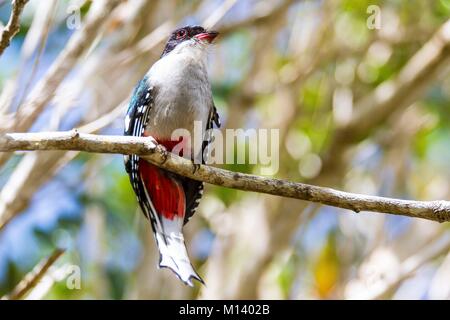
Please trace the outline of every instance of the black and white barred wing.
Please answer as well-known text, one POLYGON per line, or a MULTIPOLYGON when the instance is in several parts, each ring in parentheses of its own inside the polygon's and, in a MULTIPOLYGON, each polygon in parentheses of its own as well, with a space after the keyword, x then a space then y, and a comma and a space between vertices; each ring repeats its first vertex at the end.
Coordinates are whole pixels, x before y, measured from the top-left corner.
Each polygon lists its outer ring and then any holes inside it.
MULTIPOLYGON (((124 135, 133 136, 143 136, 146 125, 147 125, 149 114, 153 104, 153 99, 152 88, 148 87, 147 77, 144 77, 137 85, 134 90, 132 96, 125 119, 124 135)), ((145 189, 139 175, 139 157, 135 155, 126 155, 124 158, 126 171, 129 175, 131 184, 134 190, 140 205, 147 218, 152 218, 149 213, 151 209, 150 204, 146 203, 146 198, 145 189)))

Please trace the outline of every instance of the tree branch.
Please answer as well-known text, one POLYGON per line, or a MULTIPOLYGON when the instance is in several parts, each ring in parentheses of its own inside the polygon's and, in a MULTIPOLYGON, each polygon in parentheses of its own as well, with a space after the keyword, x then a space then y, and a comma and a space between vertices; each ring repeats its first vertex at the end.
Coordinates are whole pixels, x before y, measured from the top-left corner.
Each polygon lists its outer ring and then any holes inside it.
MULTIPOLYGON (((89 11, 84 26, 72 35, 67 44, 50 67, 46 74, 32 89, 22 106, 20 106, 14 118, 6 124, 0 127, 0 131, 25 131, 29 129, 44 109, 46 105, 50 102, 61 83, 98 36, 101 29, 110 16, 111 11, 120 3, 120 0, 100 1, 95 1, 89 11)), ((0 156, 0 166, 9 159, 9 154, 4 154, 0 156)))
POLYGON ((364 139, 385 122, 395 113, 405 109, 424 95, 429 87, 447 70, 447 66, 450 61, 450 20, 447 20, 433 35, 408 61, 394 78, 384 81, 371 92, 355 103, 353 115, 349 122, 337 127, 325 156, 320 179, 325 180, 336 172, 345 172, 342 168, 345 161, 344 156, 349 148, 364 139))
POLYGON ((141 137, 113 136, 85 134, 74 130, 69 132, 15 133, 0 135, 0 152, 7 152, 22 150, 71 150, 102 153, 137 154, 154 165, 193 179, 224 187, 269 194, 309 201, 351 210, 356 212, 365 211, 379 212, 425 219, 441 222, 450 221, 450 201, 418 201, 397 199, 357 194, 340 191, 334 189, 241 173, 229 171, 209 166, 201 165, 194 173, 195 165, 190 161, 168 152, 160 146, 153 143, 147 138, 141 137))
POLYGON ((58 259, 66 250, 60 249, 56 249, 51 255, 43 260, 37 265, 36 265, 32 271, 25 276, 13 290, 12 292, 2 298, 2 300, 17 300, 22 298, 32 289, 33 289, 44 276, 48 270, 58 259))
POLYGON ((450 20, 447 20, 435 33, 413 56, 393 79, 385 81, 381 84, 368 95, 359 101, 355 109, 354 115, 349 123, 339 131, 340 137, 338 138, 354 141, 360 139, 369 133, 374 128, 385 121, 390 114, 395 110, 403 109, 409 106, 415 101, 422 97, 428 87, 446 71, 446 66, 450 60, 450 20))
POLYGON ((24 7, 28 0, 14 0, 12 3, 12 9, 10 17, 8 22, 6 26, 0 35, 0 57, 4 51, 10 44, 11 39, 19 32, 20 28, 20 23, 19 18, 22 11, 24 7))
POLYGON ((220 32, 221 36, 226 36, 235 31, 239 29, 243 29, 248 28, 254 26, 259 26, 267 24, 271 19, 276 19, 286 11, 293 3, 299 0, 284 0, 279 4, 273 5, 273 3, 265 2, 261 2, 257 4, 253 10, 253 14, 246 19, 228 25, 220 26, 220 32))

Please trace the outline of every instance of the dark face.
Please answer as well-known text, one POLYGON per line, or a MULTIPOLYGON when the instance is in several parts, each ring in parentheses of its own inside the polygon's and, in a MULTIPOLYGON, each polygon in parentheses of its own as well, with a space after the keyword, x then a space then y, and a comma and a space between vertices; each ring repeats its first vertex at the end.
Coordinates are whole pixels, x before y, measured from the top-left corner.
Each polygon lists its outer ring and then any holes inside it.
POLYGON ((174 49, 177 45, 193 38, 201 41, 205 41, 210 44, 215 38, 219 33, 215 31, 206 31, 203 27, 199 26, 187 26, 185 27, 174 30, 166 44, 165 48, 162 54, 162 56, 166 55, 174 49))

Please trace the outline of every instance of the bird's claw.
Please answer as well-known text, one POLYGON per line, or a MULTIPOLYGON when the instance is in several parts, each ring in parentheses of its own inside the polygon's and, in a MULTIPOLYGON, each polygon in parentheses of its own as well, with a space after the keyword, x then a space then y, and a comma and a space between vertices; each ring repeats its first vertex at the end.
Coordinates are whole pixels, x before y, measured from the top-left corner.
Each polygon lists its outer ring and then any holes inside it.
POLYGON ((193 172, 191 173, 195 174, 200 168, 200 164, 198 164, 194 162, 193 163, 193 172))
POLYGON ((167 160, 169 156, 169 153, 165 146, 161 144, 158 144, 157 146, 158 150, 160 153, 163 159, 162 163, 163 162, 164 164, 167 160))

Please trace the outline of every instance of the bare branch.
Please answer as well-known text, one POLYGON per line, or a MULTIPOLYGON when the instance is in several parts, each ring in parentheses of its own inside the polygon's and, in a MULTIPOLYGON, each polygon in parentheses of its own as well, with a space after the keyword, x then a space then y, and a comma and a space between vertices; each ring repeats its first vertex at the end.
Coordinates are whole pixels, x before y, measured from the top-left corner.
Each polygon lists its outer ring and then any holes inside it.
POLYGON ((98 35, 98 31, 108 18, 110 13, 120 1, 117 0, 113 1, 103 1, 99 7, 90 9, 94 11, 88 16, 86 23, 82 29, 74 35, 51 67, 46 76, 37 84, 22 108, 19 111, 17 115, 17 122, 13 126, 19 130, 27 130, 41 112, 43 108, 50 100, 53 96, 55 90, 61 82, 70 71, 85 51, 89 48, 91 44, 98 35))
POLYGON ((417 253, 407 258, 400 266, 399 274, 393 279, 389 279, 383 288, 371 296, 367 297, 369 299, 386 299, 397 290, 402 282, 415 274, 420 267, 449 252, 450 248, 450 238, 447 233, 444 235, 417 253))
MULTIPOLYGON (((402 258, 404 251, 395 253, 393 248, 381 246, 371 254, 367 255, 367 260, 360 265, 358 273, 359 277, 350 281, 347 285, 345 299, 351 299, 355 298, 362 299, 389 299, 394 295, 405 280, 415 276, 418 271, 426 265, 433 262, 440 257, 447 254, 450 249, 450 235, 442 228, 438 228, 439 231, 428 240, 429 243, 422 247, 416 247, 414 253, 406 257, 402 258), (372 273, 366 272, 362 270, 377 270, 372 273)), ((417 236, 417 233, 413 235, 417 236)))
POLYGON ((426 219, 441 222, 450 221, 450 201, 418 201, 397 199, 357 194, 340 191, 334 189, 241 173, 229 171, 209 166, 201 165, 195 172, 195 165, 190 161, 166 151, 161 146, 153 144, 148 138, 140 137, 95 135, 80 133, 75 130, 70 132, 15 133, 0 135, 0 151, 7 152, 18 150, 71 150, 102 153, 136 154, 157 166, 187 177, 212 184, 235 189, 269 194, 315 202, 358 212, 365 211, 380 212, 426 219))
POLYGON ((450 19, 438 29, 438 30, 432 37, 408 62, 394 79, 386 81, 377 87, 374 91, 359 102, 354 115, 350 122, 341 134, 346 136, 347 139, 357 139, 370 132, 372 128, 376 127, 392 114, 394 110, 403 109, 409 106, 415 101, 422 96, 431 83, 437 79, 442 72, 446 70, 446 66, 450 60, 450 19))
POLYGON ((12 9, 10 17, 8 22, 6 26, 3 30, 0 36, 0 57, 4 51, 10 44, 11 39, 19 32, 20 28, 20 23, 19 18, 22 11, 24 7, 28 0, 13 0, 12 5, 12 9))
POLYGON ((227 0, 222 3, 203 23, 203 25, 206 29, 210 29, 214 27, 229 11, 232 7, 236 4, 237 0, 227 0))
POLYGON ((288 8, 297 0, 285 0, 279 4, 274 4, 270 2, 264 1, 260 2, 253 10, 253 14, 248 18, 241 21, 220 27, 219 29, 222 36, 225 36, 239 29, 243 29, 248 28, 254 26, 259 26, 267 24, 271 19, 277 19, 281 15, 283 15, 287 8, 288 8))
POLYGON ((409 60, 395 77, 382 83, 375 89, 356 103, 354 113, 350 122, 342 126, 338 127, 330 144, 331 146, 325 157, 322 173, 320 179, 324 180, 336 172, 343 172, 344 155, 349 148, 366 137, 396 112, 403 110, 422 97, 433 82, 437 80, 447 68, 450 58, 450 20, 447 20, 433 35, 409 60))
MULTIPOLYGON (((96 1, 90 10, 84 26, 72 36, 64 49, 52 65, 45 76, 35 85, 28 98, 18 111, 14 120, 7 125, 5 131, 17 130, 20 131, 25 131, 29 129, 48 103, 50 102, 60 84, 76 64, 78 60, 82 55, 91 45, 99 33, 99 30, 107 20, 111 11, 120 3, 120 0, 112 1, 96 1)), ((4 163, 9 158, 9 154, 5 154, 0 157, 0 165, 4 163)))
POLYGON ((23 298, 30 290, 34 288, 43 277, 48 270, 65 251, 66 250, 61 249, 57 249, 48 257, 43 260, 29 273, 25 276, 13 290, 12 292, 1 298, 7 300, 17 300, 23 298))

